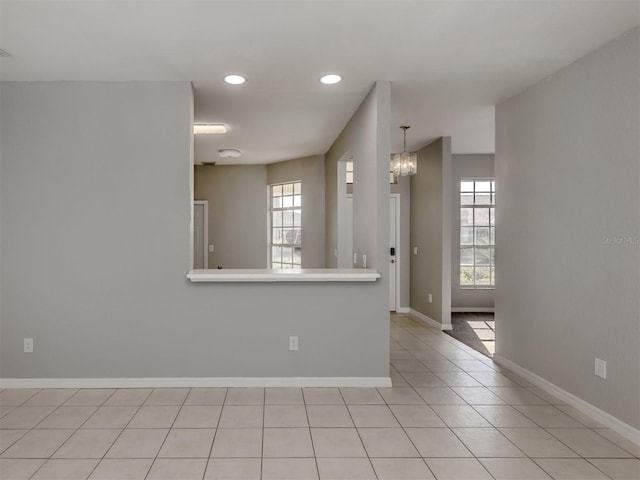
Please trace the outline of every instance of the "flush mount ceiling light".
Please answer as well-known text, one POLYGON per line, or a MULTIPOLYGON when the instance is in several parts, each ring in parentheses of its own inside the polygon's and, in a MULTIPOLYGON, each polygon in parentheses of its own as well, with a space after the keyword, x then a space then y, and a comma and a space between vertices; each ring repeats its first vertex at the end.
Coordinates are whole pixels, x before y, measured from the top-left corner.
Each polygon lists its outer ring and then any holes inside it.
POLYGON ((337 74, 329 74, 325 75, 320 78, 320 82, 327 85, 331 85, 339 83, 342 79, 342 76, 337 74))
POLYGON ((246 82, 246 78, 244 76, 236 74, 231 74, 224 77, 224 81, 228 84, 233 85, 240 85, 245 83, 246 82))
POLYGON ((402 153, 395 154, 391 163, 394 176, 396 177, 401 176, 413 175, 417 173, 417 153, 408 153, 406 150, 406 130, 410 128, 410 126, 402 126, 399 128, 403 129, 404 141, 404 148, 402 153))
POLYGON ((219 150, 218 151, 218 155, 223 158, 237 158, 241 156, 241 152, 239 150, 235 149, 221 149, 219 150))
POLYGON ((194 124, 193 131, 194 134, 223 134, 227 132, 227 127, 223 124, 194 124))

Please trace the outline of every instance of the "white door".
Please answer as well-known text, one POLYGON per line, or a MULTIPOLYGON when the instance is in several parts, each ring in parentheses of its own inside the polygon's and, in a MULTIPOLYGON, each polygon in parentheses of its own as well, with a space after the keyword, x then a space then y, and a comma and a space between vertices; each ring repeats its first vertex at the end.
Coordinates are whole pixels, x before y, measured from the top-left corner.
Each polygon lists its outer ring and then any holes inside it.
POLYGON ((194 201, 193 256, 193 269, 208 269, 208 254, 207 250, 208 246, 208 201, 194 201))
POLYGON ((389 274, 389 307, 390 311, 396 311, 397 307, 397 250, 398 225, 397 204, 398 198, 395 196, 390 196, 389 201, 389 274))

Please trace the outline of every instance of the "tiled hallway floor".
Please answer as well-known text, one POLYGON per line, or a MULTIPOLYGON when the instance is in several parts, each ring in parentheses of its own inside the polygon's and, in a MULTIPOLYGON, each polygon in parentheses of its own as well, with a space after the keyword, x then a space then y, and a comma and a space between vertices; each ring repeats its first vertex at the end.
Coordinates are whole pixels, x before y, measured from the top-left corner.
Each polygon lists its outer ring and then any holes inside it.
POLYGON ((83 389, 5 390, 0 392, 0 478, 5 479, 167 479, 176 480, 203 479, 345 479, 407 480, 540 479, 640 479, 639 450, 634 445, 450 337, 401 314, 391 316, 391 355, 393 388, 267 388, 83 389))
POLYGON ((495 322, 493 313, 452 312, 451 317, 452 330, 444 332, 487 357, 492 357, 495 352, 495 322))

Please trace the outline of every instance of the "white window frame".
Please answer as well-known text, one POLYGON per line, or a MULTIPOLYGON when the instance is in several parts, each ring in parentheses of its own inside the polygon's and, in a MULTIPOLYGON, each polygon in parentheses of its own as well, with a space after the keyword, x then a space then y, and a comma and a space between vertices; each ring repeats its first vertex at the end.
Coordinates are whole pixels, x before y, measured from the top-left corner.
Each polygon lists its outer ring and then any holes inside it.
POLYGON ((460 255, 458 268, 459 276, 459 285, 461 289, 495 289, 495 178, 490 177, 482 178, 462 178, 458 186, 458 194, 460 205, 459 213, 460 215, 459 230, 460 246, 459 251, 460 255), (489 208, 489 219, 488 224, 476 224, 476 210, 489 208), (476 268, 489 268, 489 283, 477 283, 476 268), (477 229, 489 227, 489 243, 480 243, 476 234, 477 229), (483 264, 478 265, 476 255, 479 250, 488 250, 490 259, 488 265, 483 264), (463 209, 472 209, 471 221, 470 225, 463 225, 463 209), (463 271, 471 268, 473 283, 462 283, 463 271), (476 182, 490 182, 490 188, 488 192, 476 190, 476 182), (490 203, 476 203, 477 194, 490 194, 490 203), (463 252, 472 248, 473 262, 463 261, 463 252), (463 232, 468 233, 470 227, 472 235, 472 242, 463 244, 463 232), (472 195, 473 203, 463 203, 463 194, 472 195), (462 190, 462 184, 473 181, 473 189, 462 190))
POLYGON ((269 203, 269 219, 268 223, 269 229, 268 233, 269 245, 269 269, 298 269, 302 268, 302 242, 301 238, 302 230, 302 182, 298 180, 294 181, 272 184, 268 186, 269 203), (292 195, 292 200, 291 205, 284 206, 284 202, 281 202, 279 206, 274 205, 274 199, 289 197, 282 195, 279 197, 274 195, 274 190, 278 188, 283 189, 291 185, 292 195), (281 211, 283 219, 285 212, 292 212, 291 216, 294 222, 293 226, 289 227, 274 225, 274 215, 281 211), (283 248, 291 248, 291 261, 283 261, 282 252, 283 248), (283 242, 285 229, 293 236, 292 243, 283 242), (281 254, 280 261, 274 260, 274 249, 280 249, 281 254), (280 241, 274 241, 274 231, 280 229, 280 241), (300 264, 295 261, 296 256, 294 253, 297 248, 300 252, 299 258, 300 264), (296 222, 295 210, 299 210, 299 216, 296 222))

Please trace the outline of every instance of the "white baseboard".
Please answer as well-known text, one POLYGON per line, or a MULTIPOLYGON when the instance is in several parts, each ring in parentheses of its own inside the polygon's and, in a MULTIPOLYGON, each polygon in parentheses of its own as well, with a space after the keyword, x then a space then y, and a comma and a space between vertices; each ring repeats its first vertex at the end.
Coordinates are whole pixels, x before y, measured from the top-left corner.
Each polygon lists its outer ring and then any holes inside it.
POLYGON ((452 307, 451 310, 452 313, 495 313, 495 307, 452 307))
POLYGON ((387 377, 231 377, 161 378, 38 378, 8 378, 0 379, 0 388, 159 388, 202 387, 371 387, 392 387, 391 379, 387 377))
POLYGON ((397 307, 396 309, 396 313, 411 313, 411 311, 410 307, 397 307))
POLYGON ((447 330, 452 330, 452 324, 442 324, 436 321, 416 310, 412 308, 410 310, 410 314, 414 316, 423 322, 430 326, 444 331, 447 330))
POLYGON ((605 426, 621 435, 640 446, 640 430, 639 430, 580 398, 548 381, 534 373, 507 359, 498 355, 494 355, 493 360, 497 363, 511 370, 530 382, 577 409, 605 426))

